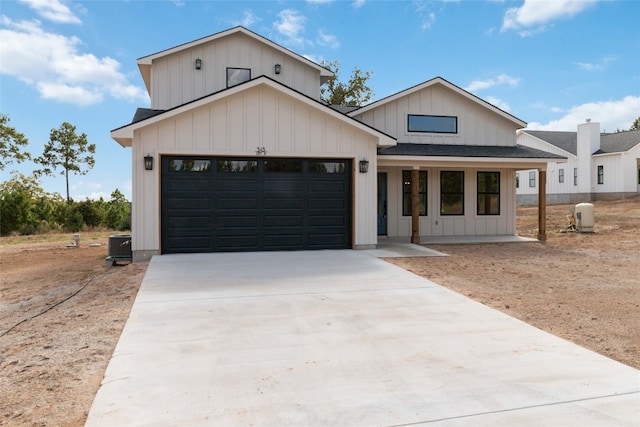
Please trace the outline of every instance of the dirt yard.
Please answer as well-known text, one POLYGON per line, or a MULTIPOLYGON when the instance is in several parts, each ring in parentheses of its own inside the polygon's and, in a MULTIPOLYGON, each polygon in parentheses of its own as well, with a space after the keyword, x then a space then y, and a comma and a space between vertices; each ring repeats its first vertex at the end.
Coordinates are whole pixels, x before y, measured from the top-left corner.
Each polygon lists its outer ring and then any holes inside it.
MULTIPOLYGON (((0 426, 82 426, 129 312, 147 265, 143 263, 112 267, 106 265, 108 233, 82 235, 79 248, 66 248, 73 236, 63 236, 57 240, 0 238, 0 426)), ((394 259, 389 261, 538 327, 634 367, 640 368, 640 197, 628 201, 595 203, 596 225, 594 234, 565 233, 568 206, 549 206, 547 212, 548 242, 542 243, 462 245, 437 245, 434 249, 448 253, 450 257, 394 259)), ((520 208, 517 228, 522 236, 536 236, 537 208, 520 208)))

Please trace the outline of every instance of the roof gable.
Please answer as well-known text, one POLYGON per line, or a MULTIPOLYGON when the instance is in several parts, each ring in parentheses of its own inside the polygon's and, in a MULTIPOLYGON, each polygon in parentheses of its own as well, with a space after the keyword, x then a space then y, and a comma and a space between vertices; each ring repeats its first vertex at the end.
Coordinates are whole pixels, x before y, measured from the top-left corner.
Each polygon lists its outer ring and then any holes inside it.
POLYGON ((329 107, 329 106, 290 88, 266 76, 261 76, 249 81, 203 97, 165 111, 143 109, 143 111, 138 110, 131 123, 111 131, 111 137, 124 147, 131 146, 135 130, 142 128, 166 119, 228 97, 260 85, 266 85, 278 91, 285 93, 317 110, 329 115, 343 122, 347 122, 352 126, 377 137, 379 146, 391 146, 396 144, 395 138, 329 107))
POLYGON ((462 96, 472 102, 510 121, 520 128, 525 127, 527 123, 508 113, 480 98, 440 77, 436 77, 429 80, 394 94, 373 102, 365 106, 348 113, 351 116, 355 116, 377 108, 383 105, 397 100, 429 87, 436 85, 442 86, 462 96))
POLYGON ((320 73, 321 83, 323 83, 335 75, 332 71, 268 39, 241 26, 239 26, 220 32, 189 42, 167 49, 142 57, 137 60, 138 66, 148 91, 150 89, 151 81, 151 67, 153 60, 177 53, 182 51, 236 34, 243 34, 272 48, 296 60, 304 63, 316 69, 320 73))

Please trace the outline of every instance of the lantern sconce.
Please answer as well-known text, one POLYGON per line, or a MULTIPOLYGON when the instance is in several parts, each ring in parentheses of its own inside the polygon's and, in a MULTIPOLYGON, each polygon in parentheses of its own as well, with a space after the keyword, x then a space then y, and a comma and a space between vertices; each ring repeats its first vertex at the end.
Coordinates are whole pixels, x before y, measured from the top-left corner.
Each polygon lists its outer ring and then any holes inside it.
POLYGON ((367 173, 368 171, 369 165, 369 161, 365 159, 359 161, 359 172, 362 173, 367 173))
POLYGON ((196 70, 200 70, 202 67, 202 60, 200 58, 196 58, 198 59, 195 59, 195 68, 196 70))
POLYGON ((278 75, 281 73, 281 64, 275 64, 274 69, 275 74, 278 75))
POLYGON ((148 171, 154 170, 153 169, 153 158, 149 153, 148 155, 144 157, 144 169, 148 171))

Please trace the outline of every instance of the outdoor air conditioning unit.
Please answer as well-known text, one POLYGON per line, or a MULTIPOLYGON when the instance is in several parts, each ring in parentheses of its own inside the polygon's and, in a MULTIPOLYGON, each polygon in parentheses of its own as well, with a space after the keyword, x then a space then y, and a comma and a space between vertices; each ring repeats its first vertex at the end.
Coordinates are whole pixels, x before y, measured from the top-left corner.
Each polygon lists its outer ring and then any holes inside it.
POLYGON ((117 265, 117 261, 125 261, 132 262, 131 235, 119 234, 121 235, 110 235, 109 238, 108 253, 107 262, 111 262, 113 265, 117 265))

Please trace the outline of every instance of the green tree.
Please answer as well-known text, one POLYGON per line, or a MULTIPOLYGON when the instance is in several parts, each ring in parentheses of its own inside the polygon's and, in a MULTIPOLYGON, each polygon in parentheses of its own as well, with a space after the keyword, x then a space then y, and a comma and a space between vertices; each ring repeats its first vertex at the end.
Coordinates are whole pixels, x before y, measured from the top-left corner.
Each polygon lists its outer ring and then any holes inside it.
POLYGON ((629 130, 640 130, 640 116, 636 118, 632 124, 629 130))
POLYGON ((53 175, 57 169, 61 168, 61 175, 64 175, 66 180, 66 199, 68 204, 71 203, 69 192, 69 173, 71 172, 77 175, 85 175, 94 165, 95 144, 89 144, 85 132, 78 136, 76 133, 76 127, 67 122, 63 122, 59 129, 51 129, 49 142, 45 146, 43 155, 33 160, 44 167, 36 171, 37 174, 53 175))
POLYGON ((347 83, 339 81, 339 68, 340 64, 337 60, 332 62, 323 62, 323 66, 331 70, 335 75, 326 82, 321 88, 321 99, 331 105, 354 106, 359 106, 364 104, 371 100, 373 93, 367 84, 367 82, 372 73, 368 71, 364 72, 355 67, 350 78, 347 83))
POLYGON ((21 147, 28 145, 28 139, 14 128, 8 125, 9 117, 4 114, 0 113, 0 171, 15 160, 17 162, 21 162, 30 159, 30 152, 22 151, 21 147))
POLYGON ((4 182, 0 183, 0 234, 6 235, 16 231, 25 234, 32 234, 38 226, 39 221, 34 211, 34 200, 45 195, 37 178, 14 172, 12 178, 4 182))
POLYGON ((108 205, 104 222, 108 228, 116 230, 123 230, 130 229, 131 219, 130 220, 131 213, 130 204, 122 193, 117 189, 111 193, 111 198, 108 205))

